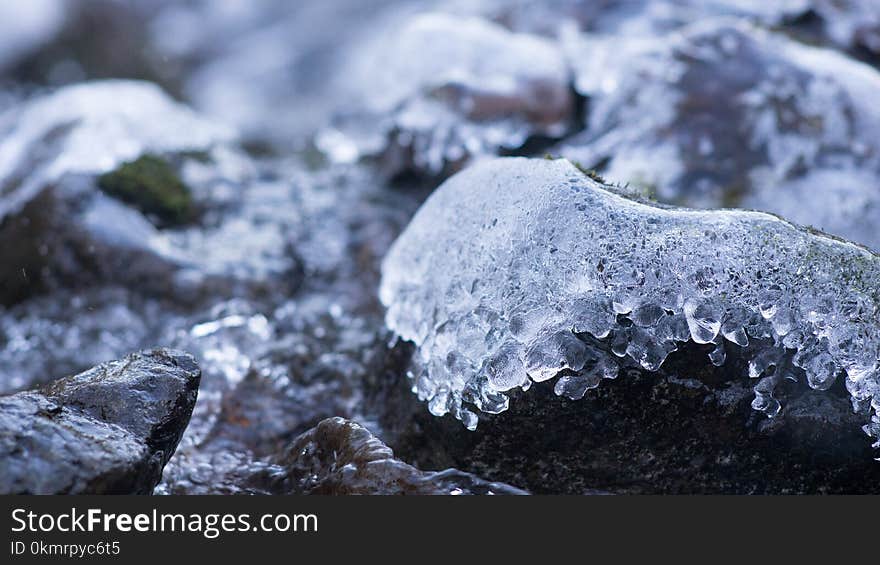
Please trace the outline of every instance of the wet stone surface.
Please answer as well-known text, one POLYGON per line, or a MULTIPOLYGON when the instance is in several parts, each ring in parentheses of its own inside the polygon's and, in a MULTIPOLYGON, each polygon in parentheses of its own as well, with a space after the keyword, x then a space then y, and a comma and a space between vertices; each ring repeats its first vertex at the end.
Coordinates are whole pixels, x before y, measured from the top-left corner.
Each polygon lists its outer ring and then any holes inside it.
POLYGON ((40 389, 0 397, 0 490, 5 494, 149 494, 160 479, 163 467, 171 457, 187 425, 197 398, 200 372, 193 357, 179 352, 159 349, 130 355, 123 359, 101 365, 78 375, 57 380, 40 389))

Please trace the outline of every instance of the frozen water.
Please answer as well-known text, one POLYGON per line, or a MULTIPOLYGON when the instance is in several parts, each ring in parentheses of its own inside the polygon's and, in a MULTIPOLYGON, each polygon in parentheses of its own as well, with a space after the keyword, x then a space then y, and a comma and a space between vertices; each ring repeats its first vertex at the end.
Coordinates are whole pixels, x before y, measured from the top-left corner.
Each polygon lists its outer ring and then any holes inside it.
MULTIPOLYGON (((479 409, 486 398, 558 376, 555 392, 576 399, 605 378, 614 378, 622 364, 634 363, 649 371, 657 371, 669 354, 688 341, 715 345, 706 362, 724 364, 728 348, 745 347, 756 392, 755 407, 772 414, 780 408, 773 397, 774 385, 784 378, 804 378, 812 388, 825 389, 841 376, 856 402, 880 407, 880 291, 880 257, 862 247, 795 226, 769 214, 747 211, 702 211, 670 208, 637 200, 587 177, 566 160, 507 158, 480 163, 451 178, 433 193, 392 247, 383 264, 380 298, 387 308, 386 325, 417 347, 414 370, 415 388, 436 416, 450 412, 470 426, 476 425, 470 405, 479 409)), ((880 434, 877 415, 865 429, 880 434)))
POLYGON ((153 84, 135 81, 107 80, 68 87, 9 109, 0 116, 0 216, 0 220, 26 202, 38 191, 66 174, 99 174, 110 170, 145 153, 170 153, 190 151, 209 151, 214 145, 232 140, 235 134, 231 129, 200 117, 190 109, 174 101, 153 84))
POLYGON ((339 154, 339 147, 353 144, 362 155, 384 151, 389 137, 398 152, 408 154, 412 162, 400 165, 435 174, 441 172, 446 165, 459 163, 472 156, 520 146, 532 135, 558 136, 566 131, 573 108, 573 98, 569 90, 569 73, 560 49, 553 43, 537 36, 513 33, 498 25, 478 17, 459 17, 441 13, 426 13, 411 18, 400 27, 368 44, 352 63, 343 88, 353 91, 354 107, 340 118, 339 129, 330 129, 319 137, 319 145, 330 155, 339 154))
POLYGON ((550 0, 539 2, 524 0, 485 0, 476 3, 469 0, 459 4, 503 22, 512 29, 553 36, 569 28, 622 38, 659 34, 680 28, 690 23, 720 16, 732 17, 782 31, 813 43, 818 43, 861 54, 880 54, 880 6, 873 0, 711 0, 631 0, 623 2, 572 0, 550 0))
POLYGON ((880 72, 830 50, 806 46, 739 21, 720 19, 694 25, 674 34, 636 38, 621 43, 617 37, 577 36, 566 43, 575 72, 577 89, 590 99, 586 131, 566 141, 558 152, 589 167, 603 166, 603 175, 650 189, 661 201, 699 207, 731 206, 765 210, 880 249, 880 192, 876 188, 880 180, 880 113, 873 101, 880 88, 880 72))

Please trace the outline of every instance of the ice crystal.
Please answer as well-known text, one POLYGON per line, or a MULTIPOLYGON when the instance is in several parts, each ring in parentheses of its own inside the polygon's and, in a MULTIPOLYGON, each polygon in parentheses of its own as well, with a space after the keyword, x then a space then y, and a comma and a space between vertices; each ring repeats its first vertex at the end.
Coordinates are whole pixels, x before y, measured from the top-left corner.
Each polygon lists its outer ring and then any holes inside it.
POLYGON ((722 18, 700 22, 668 35, 636 37, 622 43, 619 38, 580 35, 565 41, 576 79, 576 89, 590 99, 586 130, 553 151, 590 167, 602 165, 604 176, 651 188, 659 200, 675 204, 709 208, 722 206, 766 210, 880 250, 880 239, 876 226, 880 213, 880 193, 874 188, 880 178, 880 145, 876 133, 880 120, 873 93, 880 89, 880 76, 875 69, 829 50, 808 46, 739 21, 722 18))
POLYGON ((446 165, 460 163, 469 157, 519 147, 532 135, 558 136, 566 131, 573 108, 573 99, 569 87, 569 73, 560 49, 553 43, 537 36, 513 33, 496 24, 477 17, 457 17, 440 13, 428 13, 412 17, 391 34, 364 48, 362 54, 354 59, 349 73, 357 102, 340 120, 339 129, 327 129, 318 138, 318 144, 328 155, 349 157, 356 155, 398 151, 400 156, 385 159, 407 161, 388 165, 394 168, 410 167, 430 173, 439 173, 446 165))
POLYGON ((214 145, 232 140, 235 134, 228 128, 206 120, 188 108, 174 101, 153 84, 137 81, 107 80, 71 86, 12 108, 0 115, 0 197, 0 220, 14 212, 48 184, 67 174, 101 174, 147 153, 167 153, 210 150, 214 145))
POLYGON ((415 389, 435 416, 451 412, 470 427, 476 426, 476 411, 497 412, 507 408, 506 391, 559 376, 555 393, 576 399, 606 378, 615 378, 622 364, 634 363, 653 373, 686 341, 715 345, 706 362, 723 364, 729 348, 745 348, 751 378, 756 379, 754 407, 772 415, 781 408, 773 396, 774 386, 784 378, 804 379, 813 388, 826 389, 841 375, 856 404, 872 406, 875 414, 865 430, 876 435, 880 430, 876 412, 880 405, 880 290, 880 257, 863 247, 800 228, 773 215, 749 211, 705 211, 671 208, 639 201, 590 179, 568 161, 509 158, 483 162, 453 177, 434 192, 390 250, 384 262, 380 296, 387 309, 386 322, 391 329, 417 346, 414 364, 415 389))

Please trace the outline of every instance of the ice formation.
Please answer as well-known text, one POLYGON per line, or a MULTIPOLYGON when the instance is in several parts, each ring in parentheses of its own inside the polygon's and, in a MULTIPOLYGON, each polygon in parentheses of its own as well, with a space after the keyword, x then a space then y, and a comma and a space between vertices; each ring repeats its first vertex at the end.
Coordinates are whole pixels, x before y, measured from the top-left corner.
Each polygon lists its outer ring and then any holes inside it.
POLYGON ((880 143, 875 133, 880 125, 880 114, 872 101, 880 86, 880 74, 868 66, 828 50, 810 47, 765 32, 745 23, 722 19, 694 25, 679 34, 635 39, 621 46, 617 39, 590 37, 568 43, 578 90, 591 100, 586 132, 565 142, 558 153, 592 167, 604 165, 603 173, 612 178, 650 187, 662 201, 699 207, 733 206, 766 210, 879 249, 880 237, 874 227, 880 219, 880 143))
POLYGON ((750 211, 704 211, 672 208, 639 201, 587 177, 568 161, 509 158, 482 162, 451 178, 433 193, 389 251, 384 262, 380 298, 387 308, 386 324, 401 337, 415 344, 413 387, 435 416, 451 412, 469 428, 477 426, 477 412, 498 413, 509 407, 507 391, 557 377, 555 393, 577 400, 603 379, 616 377, 622 364, 634 363, 651 372, 658 371, 668 355, 685 343, 714 344, 707 362, 723 365, 729 347, 744 348, 755 392, 753 407, 772 416, 782 408, 772 393, 782 379, 805 380, 813 389, 826 389, 842 376, 857 410, 874 414, 864 431, 880 435, 880 289, 880 257, 863 247, 795 226, 773 215, 750 211))
POLYGON ((446 165, 458 163, 470 156, 519 147, 532 135, 558 136, 566 131, 573 108, 573 97, 569 89, 569 73, 560 49, 553 43, 537 36, 513 33, 498 25, 478 17, 459 17, 438 13, 428 13, 413 17, 391 35, 365 47, 362 54, 352 62, 349 74, 358 103, 340 119, 340 130, 328 129, 318 139, 320 146, 332 156, 343 139, 355 146, 357 153, 374 154, 386 149, 388 137, 401 153, 410 153, 408 166, 436 174, 446 165))
POLYGON ((234 132, 225 126, 204 119, 186 107, 174 101, 155 85, 140 81, 105 80, 71 86, 12 108, 0 115, 0 220, 14 212, 48 184, 67 174, 99 174, 110 170, 145 153, 167 153, 210 150, 214 145, 234 139, 234 132))
POLYGON ((571 0, 548 0, 541 2, 522 0, 470 0, 460 3, 468 8, 476 5, 478 13, 488 14, 514 30, 553 35, 567 27, 574 27, 591 33, 615 35, 624 38, 668 32, 693 22, 719 16, 733 17, 769 28, 780 30, 813 43, 829 44, 841 49, 877 56, 880 51, 880 9, 874 0, 728 0, 633 0, 622 2, 571 0))

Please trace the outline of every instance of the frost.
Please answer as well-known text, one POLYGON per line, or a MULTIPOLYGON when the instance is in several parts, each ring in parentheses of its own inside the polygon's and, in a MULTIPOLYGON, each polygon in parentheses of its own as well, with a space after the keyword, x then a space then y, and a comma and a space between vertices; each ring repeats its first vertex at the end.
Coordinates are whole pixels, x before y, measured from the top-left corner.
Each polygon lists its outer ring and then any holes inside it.
POLYGON ((350 157, 352 144, 367 155, 385 150, 390 136, 392 149, 407 154, 412 163, 402 163, 430 173, 439 173, 446 165, 459 163, 471 156, 495 152, 500 149, 520 147, 531 135, 559 136, 566 131, 573 106, 569 85, 569 74, 561 51, 551 42, 536 36, 512 33, 498 25, 476 17, 456 17, 436 12, 411 17, 401 28, 365 47, 347 74, 356 89, 357 104, 346 116, 342 116, 339 127, 326 130, 318 137, 318 144, 328 155, 341 154, 350 157))
POLYGON ((833 51, 807 46, 740 21, 717 19, 692 25, 675 33, 637 37, 622 42, 619 37, 580 35, 564 40, 574 70, 576 89, 590 99, 586 130, 553 151, 590 167, 600 167, 605 176, 651 189, 662 202, 698 207, 739 207, 769 211, 880 250, 880 194, 875 188, 880 180, 880 113, 873 101, 880 90, 880 74, 872 68, 833 51))
POLYGON ((209 150, 216 144, 230 141, 235 136, 229 128, 206 120, 184 106, 175 102, 154 85, 145 82, 114 80, 107 80, 71 86, 12 108, 0 115, 0 220, 15 211, 49 183, 56 181, 64 174, 97 174, 109 171, 146 153, 165 153, 209 150))
MULTIPOLYGON (((754 407, 773 415, 781 409, 772 392, 783 378, 802 380, 817 389, 826 389, 840 376, 856 402, 880 408, 880 289, 880 258, 865 248, 798 227, 770 214, 747 211, 703 211, 671 208, 634 200, 590 179, 568 162, 511 158, 480 163, 451 178, 433 193, 384 259, 380 298, 387 308, 386 323, 396 334, 416 344, 413 373, 417 392, 436 415, 450 413, 473 426, 471 405, 480 409, 484 398, 496 398, 493 406, 503 411, 507 404, 496 400, 507 391, 556 377, 555 393, 577 399, 604 379, 617 377, 619 367, 635 364, 655 372, 686 341, 714 345, 707 362, 722 364, 731 348, 744 348, 755 390, 754 407)), ((878 435, 880 424, 876 414, 866 430, 878 435)))
POLYGON ((640 0, 621 2, 587 2, 576 0, 547 0, 540 2, 502 0, 484 0, 478 3, 469 0, 463 5, 470 6, 478 5, 477 12, 489 14, 514 30, 553 35, 568 27, 599 34, 616 35, 623 38, 659 34, 678 29, 691 23, 719 16, 732 17, 768 28, 781 30, 812 43, 829 44, 841 49, 873 55, 880 53, 880 11, 875 0, 717 0, 640 0))

